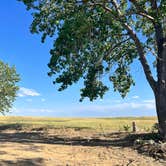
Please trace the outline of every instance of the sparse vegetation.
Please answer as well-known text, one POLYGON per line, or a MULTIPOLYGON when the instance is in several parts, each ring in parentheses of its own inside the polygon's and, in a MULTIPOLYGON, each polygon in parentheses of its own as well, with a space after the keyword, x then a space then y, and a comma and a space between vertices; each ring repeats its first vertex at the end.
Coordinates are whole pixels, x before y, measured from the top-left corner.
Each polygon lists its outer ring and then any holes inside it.
POLYGON ((123 126, 124 130, 124 131, 128 132, 129 131, 131 127, 129 125, 125 125, 123 126))
POLYGON ((120 118, 122 117, 114 118, 53 118, 33 117, 18 117, 10 116, 4 117, 6 116, 1 116, 0 119, 0 127, 6 126, 7 125, 14 126, 17 128, 38 128, 42 127, 45 128, 60 128, 63 126, 66 128, 89 129, 99 131, 101 131, 101 127, 103 131, 118 131, 120 128, 122 132, 123 130, 124 132, 124 126, 128 125, 128 126, 132 124, 132 120, 136 122, 138 128, 144 130, 145 126, 147 128, 152 128, 153 124, 157 122, 157 118, 155 117, 130 117, 120 118))
POLYGON ((159 131, 159 127, 158 123, 155 123, 152 127, 152 132, 158 132, 159 131))

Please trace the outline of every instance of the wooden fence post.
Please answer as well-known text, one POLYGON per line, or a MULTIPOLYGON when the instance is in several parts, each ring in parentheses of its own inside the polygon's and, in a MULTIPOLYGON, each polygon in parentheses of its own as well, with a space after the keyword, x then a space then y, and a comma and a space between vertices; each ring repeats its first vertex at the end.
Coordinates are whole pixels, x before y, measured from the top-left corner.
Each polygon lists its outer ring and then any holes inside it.
POLYGON ((135 121, 133 121, 132 124, 132 131, 135 132, 137 131, 137 129, 135 121))

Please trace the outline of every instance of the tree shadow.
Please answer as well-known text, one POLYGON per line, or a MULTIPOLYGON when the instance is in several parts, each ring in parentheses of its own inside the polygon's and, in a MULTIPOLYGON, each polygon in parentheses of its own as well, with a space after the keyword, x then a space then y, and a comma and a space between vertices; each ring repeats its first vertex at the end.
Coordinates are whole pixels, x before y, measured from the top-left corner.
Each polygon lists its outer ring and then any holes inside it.
MULTIPOLYGON (((49 129, 58 129, 63 128, 61 126, 59 127, 60 128, 56 127, 50 125, 46 126, 38 125, 36 125, 36 127, 30 125, 30 124, 13 123, 11 124, 1 124, 0 127, 0 132, 7 130, 17 130, 19 131, 27 128, 31 129, 29 128, 32 127, 31 131, 42 131, 46 129, 48 129, 48 126, 49 126, 49 129)), ((74 129, 76 131, 86 130, 90 130, 93 128, 87 127, 73 127, 65 126, 65 129, 74 129)), ((62 120, 64 121, 60 120, 62 121, 57 121, 59 122, 70 121, 68 120, 62 120)), ((56 120, 55 122, 57 122, 56 120)))
MULTIPOLYGON (((134 144, 135 139, 148 140, 152 139, 158 142, 161 139, 157 133, 142 133, 112 132, 108 133, 103 131, 99 133, 90 127, 77 127, 65 126, 64 128, 60 126, 54 127, 56 126, 50 125, 46 126, 42 125, 35 125, 20 123, 12 123, 10 124, 0 124, 0 140, 1 146, 6 146, 6 142, 15 143, 20 143, 29 146, 20 146, 16 147, 21 151, 23 149, 30 152, 35 152, 37 153, 43 150, 43 145, 37 144, 38 143, 46 144, 61 145, 79 146, 92 147, 107 147, 105 148, 114 147, 123 148, 127 147, 128 148, 135 149, 134 144), (81 130, 86 130, 84 131, 81 130)), ((22 158, 15 161, 9 159, 5 160, 0 160, 0 165, 5 166, 9 165, 26 166, 39 166, 44 165, 44 159, 40 158, 35 158, 29 159, 25 158, 25 159, 22 158)), ((0 155, 4 155, 8 153, 3 151, 0 151, 0 155)), ((64 122, 69 120, 58 120, 54 122, 64 122)), ((148 155, 142 152, 137 149, 139 154, 148 155)))
POLYGON ((0 151, 0 155, 4 155, 7 154, 5 151, 0 151))
MULTIPOLYGON (((0 126, 0 143, 5 142, 13 142, 26 144, 28 145, 36 143, 50 144, 59 145, 86 146, 93 147, 97 146, 104 147, 117 147, 122 148, 127 147, 133 149, 135 149, 134 144, 135 139, 148 140, 152 139, 159 142, 160 138, 157 133, 134 133, 120 132, 102 133, 98 133, 92 134, 90 129, 89 131, 88 129, 90 128, 79 128, 69 127, 69 128, 65 127, 64 129, 58 129, 61 131, 57 133, 55 127, 55 132, 51 134, 48 134, 45 130, 45 128, 33 128, 30 130, 21 130, 22 128, 22 124, 10 124, 6 125, 0 126), (85 129, 87 130, 87 138, 80 135, 79 136, 75 136, 68 132, 70 128, 74 130, 75 131, 85 129), (13 131, 14 128, 14 132, 6 132, 3 130, 9 130, 13 131), (88 131, 89 133, 90 136, 88 137, 88 131)), ((38 147, 34 148, 32 145, 30 148, 31 151, 38 151, 38 147)), ((143 152, 137 151, 141 154, 143 152)))
POLYGON ((20 130, 24 127, 23 126, 22 124, 15 123, 13 124, 1 124, 0 127, 0 131, 7 130, 20 130))
POLYGON ((6 160, 0 160, 0 165, 5 166, 10 166, 8 165, 12 166, 10 165, 17 166, 39 166, 44 165, 44 162, 42 158, 34 158, 30 159, 20 159, 16 161, 6 160))
POLYGON ((101 136, 94 136, 87 138, 83 138, 80 136, 78 137, 70 136, 50 135, 45 134, 41 132, 18 132, 14 133, 0 133, 0 143, 8 141, 8 142, 27 143, 38 143, 53 144, 64 145, 83 146, 103 146, 107 147, 109 146, 128 147, 132 147, 135 140, 137 139, 150 140, 150 139, 157 140, 157 141, 160 139, 158 134, 156 133, 144 133, 138 134, 119 132, 110 133, 101 138, 101 136))
MULTIPOLYGON (((0 143, 10 142, 14 142, 19 143, 30 145, 31 144, 41 143, 45 144, 64 145, 76 146, 103 147, 107 147, 105 148, 114 147, 124 148, 127 147, 133 149, 135 149, 134 145, 134 141, 137 139, 148 140, 152 139, 158 141, 161 139, 157 133, 135 133, 115 132, 109 133, 102 135, 104 134, 95 135, 91 137, 87 138, 84 138, 80 136, 78 137, 66 135, 54 135, 56 134, 50 135, 46 134, 42 132, 17 132, 15 133, 0 133, 0 143)), ((21 164, 26 166, 26 163, 28 166, 30 165, 37 165, 38 161, 42 159, 31 160, 27 159, 28 160, 22 160, 18 161, 17 165, 21 164)), ((0 161, 0 165, 4 165, 9 163, 9 166, 11 161, 4 161, 0 161)), ((39 147, 35 147, 37 148, 30 148, 30 151, 37 151, 39 147)), ((140 151, 137 152, 140 153, 144 155, 148 155, 140 151)), ((11 165, 14 164, 15 163, 11 163, 11 165)))

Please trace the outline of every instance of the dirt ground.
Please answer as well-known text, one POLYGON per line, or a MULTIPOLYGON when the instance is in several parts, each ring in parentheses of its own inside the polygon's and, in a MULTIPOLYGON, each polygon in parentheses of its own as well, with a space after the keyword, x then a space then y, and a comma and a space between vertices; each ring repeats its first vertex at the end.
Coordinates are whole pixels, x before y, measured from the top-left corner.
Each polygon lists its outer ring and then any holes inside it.
POLYGON ((135 135, 122 132, 114 132, 102 133, 92 130, 72 128, 52 129, 44 129, 38 129, 20 130, 8 129, 0 130, 0 166, 6 166, 10 165, 19 166, 165 166, 166 162, 162 160, 157 160, 144 154, 138 153, 133 147, 133 140, 136 138, 140 138, 142 134, 137 134, 135 135))

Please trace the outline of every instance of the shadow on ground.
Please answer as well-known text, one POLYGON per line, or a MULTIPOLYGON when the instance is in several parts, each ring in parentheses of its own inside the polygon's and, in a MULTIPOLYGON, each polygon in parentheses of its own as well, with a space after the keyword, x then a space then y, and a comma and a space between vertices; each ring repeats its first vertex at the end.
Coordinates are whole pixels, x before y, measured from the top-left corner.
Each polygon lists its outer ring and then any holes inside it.
POLYGON ((48 135, 38 131, 36 132, 25 132, 5 133, 0 133, 0 142, 8 142, 27 143, 39 143, 54 144, 63 145, 82 146, 102 146, 106 147, 110 146, 127 147, 131 147, 133 146, 133 142, 137 139, 150 140, 148 139, 158 140, 159 138, 158 134, 154 133, 149 133, 133 134, 129 133, 119 132, 110 133, 101 138, 99 137, 101 136, 95 137, 85 138, 79 137, 73 137, 54 135, 48 135))
MULTIPOLYGON (((65 127, 65 129, 58 129, 53 130, 53 133, 49 134, 49 130, 47 131, 46 132, 44 128, 34 128, 27 130, 22 130, 22 126, 18 124, 12 125, 14 124, 9 124, 11 125, 6 125, 0 126, 0 139, 1 147, 3 147, 2 143, 11 142, 27 144, 27 145, 31 144, 42 143, 46 144, 63 145, 77 146, 102 147, 119 147, 121 148, 128 147, 133 149, 134 148, 133 144, 136 139, 149 140, 151 139, 159 141, 159 137, 157 133, 131 133, 121 132, 101 133, 96 133, 92 134, 91 132, 92 131, 87 128, 72 128, 74 132, 76 132, 80 133, 77 137, 73 135, 69 132, 70 128, 65 127), (86 129, 87 131, 87 135, 82 136, 79 130, 83 130, 81 129, 86 129), (59 131, 60 130, 60 132, 56 132, 59 131)), ((42 158, 37 158, 33 159, 21 159, 16 161, 4 160, 0 160, 0 166, 14 165, 21 166, 35 166, 42 165, 44 162, 42 158)), ((37 152, 39 147, 34 147, 34 145, 32 149, 31 147, 30 151, 35 151, 37 152)), ((5 152, 0 151, 0 155, 3 155, 5 152)))
MULTIPOLYGON (((47 128, 51 129, 51 128, 55 129, 59 129, 61 127, 57 128, 53 127, 55 126, 47 125, 49 126, 36 125, 36 129, 33 125, 30 124, 12 123, 10 124, 0 124, 0 132, 7 130, 19 130, 17 131, 21 130, 28 129, 32 128, 32 131, 41 131, 49 129, 47 128), (38 127, 39 126, 41 127, 38 127)), ((87 127, 71 127, 65 126, 65 129, 74 129, 76 131, 80 131, 85 129, 86 130, 90 130, 93 128, 87 127)), ((60 121, 57 120, 56 122, 61 122, 70 121, 68 120, 60 120, 62 121, 58 120, 60 121)))
POLYGON ((44 164, 44 162, 42 158, 33 158, 31 159, 20 159, 16 161, 6 160, 0 160, 0 166, 10 166, 8 165, 13 166, 11 165, 16 166, 40 166, 44 164))
POLYGON ((0 131, 7 130, 21 130, 23 127, 23 125, 15 123, 13 124, 6 124, 8 125, 4 124, 6 125, 2 124, 0 126, 0 131))

